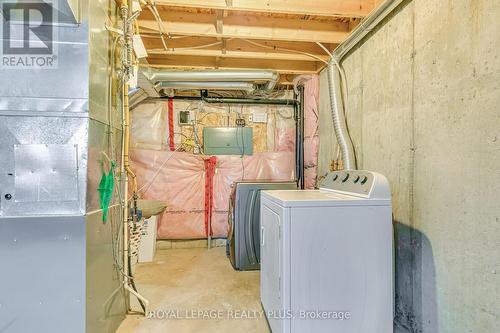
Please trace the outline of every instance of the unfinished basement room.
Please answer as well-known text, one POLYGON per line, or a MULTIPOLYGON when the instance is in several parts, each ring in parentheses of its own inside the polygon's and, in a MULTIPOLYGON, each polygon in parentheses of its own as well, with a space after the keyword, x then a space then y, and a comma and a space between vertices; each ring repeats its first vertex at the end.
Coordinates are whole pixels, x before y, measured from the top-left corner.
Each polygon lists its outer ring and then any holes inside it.
POLYGON ((500 0, 0 0, 0 333, 500 333, 500 0))

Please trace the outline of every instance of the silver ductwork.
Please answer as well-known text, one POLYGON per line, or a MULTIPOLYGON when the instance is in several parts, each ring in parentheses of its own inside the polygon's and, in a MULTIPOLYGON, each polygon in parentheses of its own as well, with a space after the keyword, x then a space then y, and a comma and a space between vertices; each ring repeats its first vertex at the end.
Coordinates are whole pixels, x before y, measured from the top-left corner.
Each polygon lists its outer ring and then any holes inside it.
POLYGON ((345 116, 345 110, 342 95, 340 74, 339 69, 342 59, 346 55, 357 45, 381 22, 404 1, 402 0, 386 0, 372 11, 373 12, 363 20, 357 28, 349 35, 347 39, 334 50, 332 58, 329 62, 327 67, 332 115, 333 123, 336 137, 341 151, 345 169, 357 169, 354 147, 348 132, 345 116))
POLYGON ((190 71, 150 69, 145 75, 153 85, 160 89, 175 88, 184 89, 194 87, 190 89, 205 89, 241 90, 252 91, 257 87, 253 84, 264 84, 264 90, 269 91, 273 90, 277 83, 280 75, 275 71, 263 70, 196 70, 190 71))
POLYGON ((255 85, 249 82, 206 82, 202 81, 198 82, 188 82, 180 81, 182 82, 170 81, 165 82, 159 82, 156 86, 157 90, 166 89, 192 89, 201 90, 205 89, 210 90, 240 90, 252 92, 256 89, 255 85))
POLYGON ((129 92, 129 106, 131 109, 135 107, 143 101, 149 97, 149 96, 146 92, 146 91, 141 88, 139 88, 129 92))
POLYGON ((159 70, 152 70, 148 78, 153 82, 157 83, 161 81, 166 82, 172 81, 199 82, 197 81, 214 82, 222 81, 229 82, 236 82, 270 81, 278 79, 278 75, 275 71, 255 70, 199 70, 193 71, 159 70))

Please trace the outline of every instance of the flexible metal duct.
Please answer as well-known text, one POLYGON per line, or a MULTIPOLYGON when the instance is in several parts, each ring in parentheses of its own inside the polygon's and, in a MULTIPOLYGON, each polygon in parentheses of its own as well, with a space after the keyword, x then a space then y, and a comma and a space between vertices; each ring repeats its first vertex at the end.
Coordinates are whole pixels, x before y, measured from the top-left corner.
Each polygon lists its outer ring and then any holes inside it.
POLYGON ((331 109, 334 131, 340 148, 345 169, 349 170, 356 169, 356 163, 355 154, 352 141, 349 135, 346 122, 340 82, 340 73, 332 58, 329 63, 327 69, 329 88, 331 109))
POLYGON ((403 2, 403 0, 386 0, 376 8, 369 16, 365 18, 357 28, 349 35, 347 39, 336 48, 333 53, 333 58, 330 60, 327 68, 331 103, 332 117, 335 133, 341 151, 345 169, 356 169, 357 167, 353 145, 347 129, 341 87, 340 73, 336 64, 340 64, 344 56, 357 45, 361 42, 366 35, 403 2))

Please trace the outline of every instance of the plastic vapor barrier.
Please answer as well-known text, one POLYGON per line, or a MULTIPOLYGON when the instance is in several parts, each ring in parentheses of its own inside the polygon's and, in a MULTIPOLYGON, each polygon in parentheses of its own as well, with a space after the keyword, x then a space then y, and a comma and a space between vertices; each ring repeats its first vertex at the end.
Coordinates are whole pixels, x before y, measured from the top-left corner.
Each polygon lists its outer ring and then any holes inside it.
MULTIPOLYGON (((140 193, 143 198, 163 201, 168 206, 158 221, 158 237, 165 239, 188 239, 203 238, 207 236, 205 226, 205 195, 206 191, 204 158, 209 158, 184 152, 175 152, 139 149, 133 149, 130 154, 132 167, 137 175, 140 193)), ((228 200, 232 183, 237 180, 246 179, 261 179, 290 180, 294 179, 295 159, 293 152, 265 152, 243 157, 235 156, 217 156, 213 185, 213 219, 211 223, 214 237, 227 237, 227 228, 228 200)))

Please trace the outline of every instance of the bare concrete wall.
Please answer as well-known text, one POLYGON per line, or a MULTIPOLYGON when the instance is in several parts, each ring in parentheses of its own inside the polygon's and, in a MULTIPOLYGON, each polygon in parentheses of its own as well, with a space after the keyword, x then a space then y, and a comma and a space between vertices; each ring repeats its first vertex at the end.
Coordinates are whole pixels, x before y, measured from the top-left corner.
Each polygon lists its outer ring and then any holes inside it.
MULTIPOLYGON (((390 180, 393 193, 396 245, 396 313, 397 331, 435 333, 500 333, 500 67, 500 0, 413 0, 405 3, 343 61, 348 80, 348 124, 355 146, 360 168, 382 172, 390 180)), ((319 174, 325 173, 332 158, 337 152, 328 105, 326 76, 321 75, 320 134, 319 174)))

